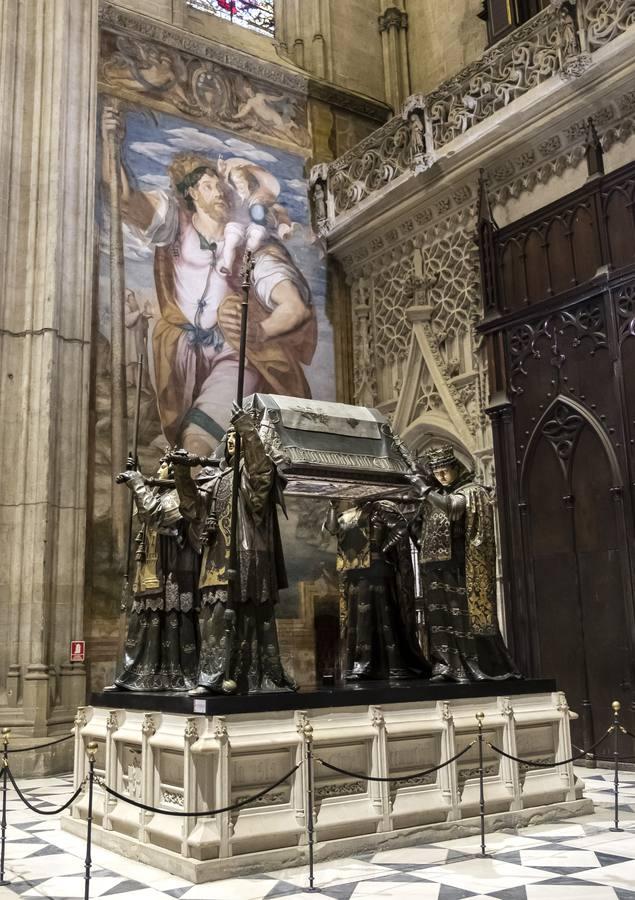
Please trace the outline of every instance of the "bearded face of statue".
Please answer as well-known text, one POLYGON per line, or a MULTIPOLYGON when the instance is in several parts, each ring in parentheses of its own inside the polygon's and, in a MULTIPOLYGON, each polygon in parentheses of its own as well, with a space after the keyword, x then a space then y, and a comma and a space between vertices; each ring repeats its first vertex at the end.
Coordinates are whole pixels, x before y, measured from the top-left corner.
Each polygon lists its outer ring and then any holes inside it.
POLYGON ((445 466, 434 469, 434 476, 442 486, 449 486, 455 481, 458 476, 458 468, 455 466, 445 466))

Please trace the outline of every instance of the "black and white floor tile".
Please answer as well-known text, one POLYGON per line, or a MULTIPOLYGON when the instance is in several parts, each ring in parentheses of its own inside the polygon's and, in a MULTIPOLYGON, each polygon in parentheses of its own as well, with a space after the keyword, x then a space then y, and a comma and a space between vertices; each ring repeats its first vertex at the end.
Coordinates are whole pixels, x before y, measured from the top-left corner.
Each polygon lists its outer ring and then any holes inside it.
MULTIPOLYGON (((613 776, 608 770, 577 770, 586 783, 586 791, 597 806, 592 815, 524 828, 513 834, 499 833, 487 835, 488 857, 480 858, 478 836, 404 849, 370 853, 358 857, 317 864, 315 872, 319 895, 327 900, 371 900, 375 898, 402 898, 406 900, 484 900, 635 900, 635 773, 621 773, 620 801, 621 832, 612 832, 613 776)), ((11 791, 8 810, 6 887, 0 887, 0 900, 18 897, 57 900, 81 900, 85 894, 83 882, 85 843, 60 829, 58 816, 44 817, 28 810, 11 791)), ((268 874, 197 885, 97 847, 93 848, 93 877, 90 897, 117 900, 302 900, 316 897, 307 891, 309 873, 302 867, 268 874)), ((25 795, 44 810, 53 810, 72 793, 70 777, 22 780, 25 795)))

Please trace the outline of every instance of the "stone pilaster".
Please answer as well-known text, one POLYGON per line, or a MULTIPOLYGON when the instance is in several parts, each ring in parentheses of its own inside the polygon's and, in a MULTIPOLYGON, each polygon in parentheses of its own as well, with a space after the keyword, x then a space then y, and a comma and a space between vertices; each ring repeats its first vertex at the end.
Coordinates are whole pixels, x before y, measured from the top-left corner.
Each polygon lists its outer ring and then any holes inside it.
POLYGON ((408 14, 401 8, 401 4, 387 5, 378 19, 378 25, 382 43, 386 97, 386 101, 396 110, 400 107, 410 93, 410 84, 407 40, 408 14))
MULTIPOLYGON (((29 740, 66 730, 84 699, 84 666, 69 664, 70 639, 82 638, 83 622, 92 280, 93 274, 94 169, 97 43, 97 0, 0 0, 0 232, 0 408, 3 473, 0 489, 0 532, 5 563, 0 576, 0 630, 4 637, 0 647, 0 673, 4 713, 29 740)), ((58 753, 53 765, 64 764, 58 753)))

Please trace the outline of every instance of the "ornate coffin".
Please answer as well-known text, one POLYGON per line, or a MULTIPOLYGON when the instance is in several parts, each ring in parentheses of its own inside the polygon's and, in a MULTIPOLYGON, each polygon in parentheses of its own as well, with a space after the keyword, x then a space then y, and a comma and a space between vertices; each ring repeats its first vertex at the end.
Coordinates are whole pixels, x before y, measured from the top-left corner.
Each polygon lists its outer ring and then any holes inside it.
POLYGON ((270 453, 283 464, 288 481, 288 491, 354 499, 376 491, 379 486, 390 488, 408 488, 408 475, 415 469, 412 458, 384 415, 375 409, 331 402, 267 394, 253 394, 245 402, 245 408, 251 412, 257 422, 261 438, 270 453))

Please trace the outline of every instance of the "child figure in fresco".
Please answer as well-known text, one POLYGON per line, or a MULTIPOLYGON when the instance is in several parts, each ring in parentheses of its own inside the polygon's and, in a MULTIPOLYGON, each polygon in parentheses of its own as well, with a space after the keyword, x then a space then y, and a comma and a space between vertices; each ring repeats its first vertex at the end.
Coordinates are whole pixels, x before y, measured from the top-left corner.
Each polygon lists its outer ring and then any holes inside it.
POLYGON ((235 210, 235 219, 226 224, 224 236, 224 248, 219 267, 222 273, 230 272, 234 264, 236 254, 244 241, 245 249, 254 254, 271 236, 283 239, 291 232, 291 221, 284 207, 276 202, 280 192, 280 185, 277 178, 260 166, 241 158, 233 158, 225 161, 219 161, 219 171, 237 195, 237 202, 235 210))

